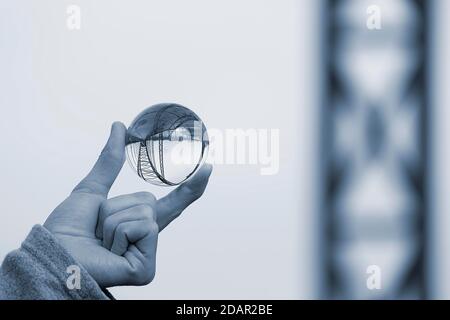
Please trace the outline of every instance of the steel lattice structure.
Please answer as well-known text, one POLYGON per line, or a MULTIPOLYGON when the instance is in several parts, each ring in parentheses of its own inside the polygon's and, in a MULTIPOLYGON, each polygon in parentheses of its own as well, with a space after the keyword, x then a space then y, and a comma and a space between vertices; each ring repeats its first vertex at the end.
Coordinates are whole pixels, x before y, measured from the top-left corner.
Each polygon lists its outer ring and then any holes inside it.
POLYGON ((324 207, 325 234, 326 295, 330 298, 423 298, 427 295, 424 280, 424 253, 426 213, 426 123, 427 105, 426 71, 427 9, 425 1, 415 0, 334 0, 328 0, 326 9, 328 14, 327 43, 327 69, 328 97, 324 107, 323 125, 324 129, 323 149, 325 154, 324 207), (376 4, 381 11, 382 29, 372 30, 366 26, 367 8, 376 4), (369 289, 366 282, 369 276, 366 269, 370 266, 377 266, 381 271, 382 289, 369 289))

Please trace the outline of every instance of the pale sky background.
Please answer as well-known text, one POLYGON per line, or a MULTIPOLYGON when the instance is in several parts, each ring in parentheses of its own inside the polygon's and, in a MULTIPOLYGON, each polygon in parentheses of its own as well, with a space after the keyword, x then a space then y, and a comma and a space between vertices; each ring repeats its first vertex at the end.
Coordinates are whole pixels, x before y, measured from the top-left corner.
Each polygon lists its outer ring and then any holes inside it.
MULTIPOLYGON (((216 166, 207 191, 202 199, 187 210, 183 217, 161 233, 158 250, 156 279, 149 285, 141 288, 125 287, 111 290, 118 299, 288 299, 317 297, 318 278, 316 222, 318 218, 316 205, 318 108, 318 39, 320 31, 319 1, 293 0, 195 0, 109 1, 0 0, 0 104, 3 112, 0 121, 2 157, 0 169, 2 204, 0 258, 17 247, 35 223, 43 223, 48 215, 67 195, 92 166, 106 140, 110 124, 117 119, 129 124, 138 113, 149 105, 161 102, 177 102, 192 108, 211 128, 280 129, 280 174, 262 177, 258 166, 240 165, 216 166), (66 9, 69 4, 78 4, 82 11, 81 31, 69 31, 66 27, 66 9)), ((111 196, 145 190, 162 196, 168 189, 151 186, 140 180, 126 165, 112 190, 111 196)))

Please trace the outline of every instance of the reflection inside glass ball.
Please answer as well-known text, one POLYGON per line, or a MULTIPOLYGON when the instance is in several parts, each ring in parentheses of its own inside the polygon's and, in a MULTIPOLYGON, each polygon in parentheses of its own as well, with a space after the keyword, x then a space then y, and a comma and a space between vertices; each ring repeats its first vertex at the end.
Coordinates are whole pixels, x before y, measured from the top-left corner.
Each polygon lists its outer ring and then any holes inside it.
POLYGON ((200 118, 191 110, 178 104, 168 103, 153 105, 140 113, 128 128, 126 140, 126 153, 128 161, 137 174, 146 181, 155 185, 170 186, 178 185, 191 177, 204 162, 206 158, 209 144, 206 128, 200 118))

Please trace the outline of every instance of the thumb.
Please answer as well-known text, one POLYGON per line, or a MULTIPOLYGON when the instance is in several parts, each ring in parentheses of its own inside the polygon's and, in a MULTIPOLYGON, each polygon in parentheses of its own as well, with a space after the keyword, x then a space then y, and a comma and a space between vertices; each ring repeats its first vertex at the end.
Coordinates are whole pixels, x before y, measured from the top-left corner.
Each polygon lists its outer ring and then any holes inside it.
POLYGON ((125 144, 126 128, 124 124, 120 122, 115 122, 112 126, 110 136, 96 163, 90 172, 76 187, 73 192, 75 193, 80 192, 85 192, 97 194, 106 197, 112 185, 120 172, 125 160, 125 144))
POLYGON ((156 204, 157 212, 157 219, 160 230, 164 229, 169 223, 180 215, 184 209, 185 209, 202 195, 207 187, 208 181, 212 171, 212 165, 208 164, 204 164, 196 174, 192 178, 181 185, 166 196, 158 200, 156 204))

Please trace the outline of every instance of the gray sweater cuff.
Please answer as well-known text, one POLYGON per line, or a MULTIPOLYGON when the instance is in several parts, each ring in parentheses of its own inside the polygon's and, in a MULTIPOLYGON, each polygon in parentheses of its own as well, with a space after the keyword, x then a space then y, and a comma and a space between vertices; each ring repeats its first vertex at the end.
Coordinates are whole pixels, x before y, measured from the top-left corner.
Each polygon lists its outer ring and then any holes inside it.
POLYGON ((54 236, 46 229, 39 225, 35 225, 21 247, 21 248, 8 254, 3 262, 0 273, 0 298, 7 299, 86 299, 90 300, 99 299, 107 299, 111 298, 108 292, 101 289, 96 282, 82 266, 59 244, 54 236), (73 270, 80 270, 79 287, 71 285, 71 278, 73 270))

